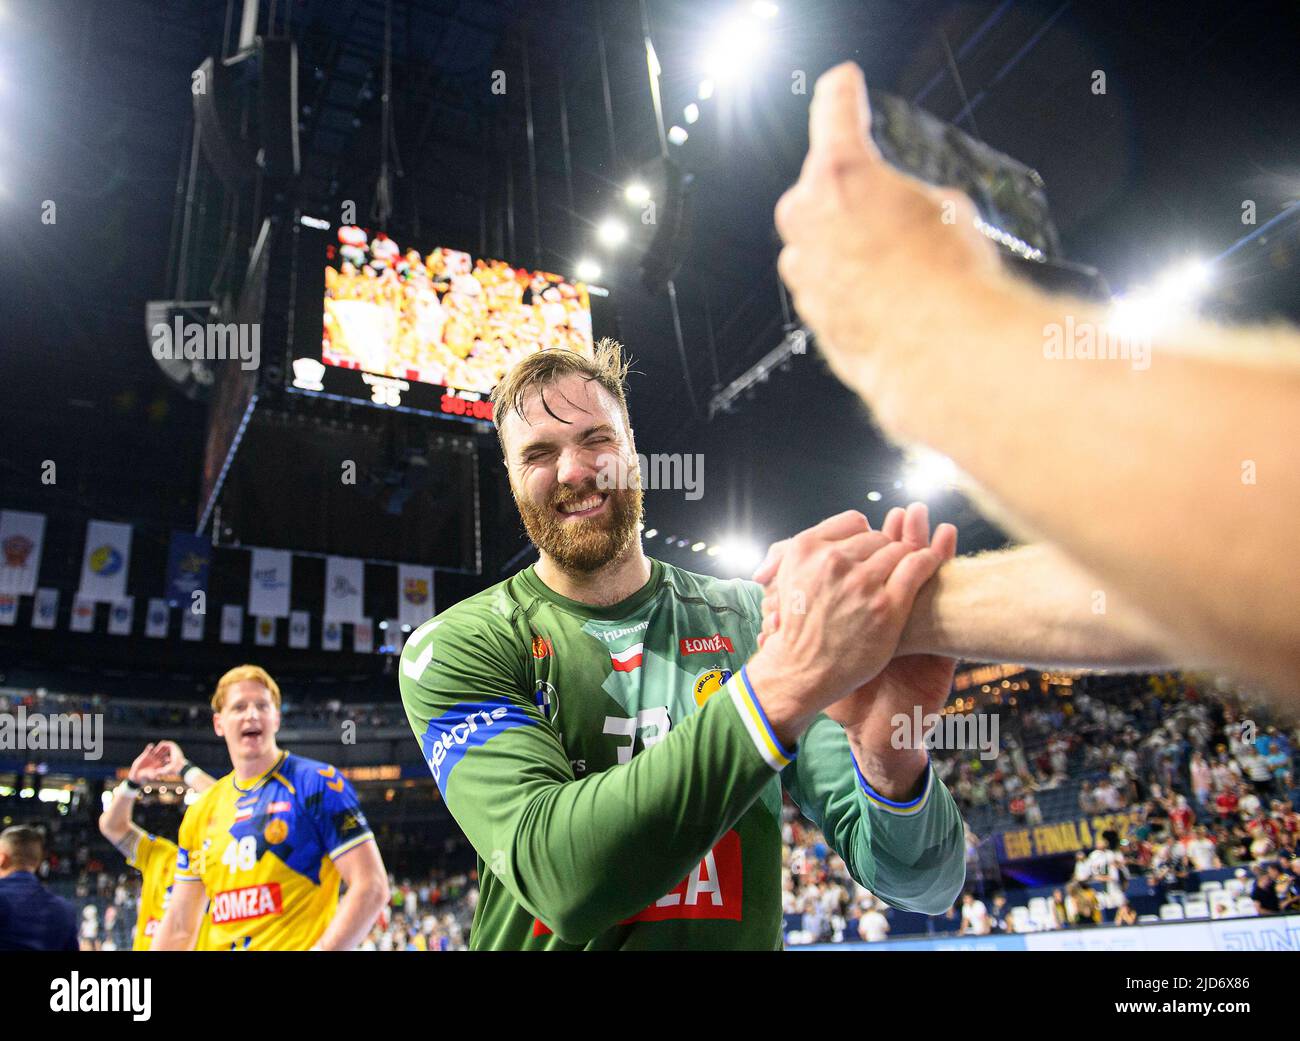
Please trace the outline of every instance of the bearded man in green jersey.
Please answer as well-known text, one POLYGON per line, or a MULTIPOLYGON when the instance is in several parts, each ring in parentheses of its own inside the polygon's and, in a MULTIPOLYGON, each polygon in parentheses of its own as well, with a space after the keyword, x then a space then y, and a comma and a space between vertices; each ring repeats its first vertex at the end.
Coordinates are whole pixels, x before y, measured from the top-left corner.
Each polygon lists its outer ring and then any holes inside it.
POLYGON ((892 906, 936 915, 952 905, 965 877, 963 825, 952 798, 919 748, 893 747, 893 715, 939 711, 952 685, 953 660, 924 654, 893 660, 917 591, 955 551, 955 528, 940 525, 931 543, 924 506, 895 514, 880 532, 855 511, 835 516, 785 544, 778 583, 784 611, 761 647, 763 589, 755 583, 696 575, 644 556, 639 536, 642 497, 639 485, 608 487, 609 471, 636 473, 636 450, 623 393, 626 366, 617 343, 602 340, 591 358, 558 349, 529 356, 494 391, 495 419, 516 501, 539 563, 447 610, 412 633, 402 655, 400 685, 408 719, 449 809, 478 852, 481 890, 469 941, 475 949, 775 949, 782 944, 782 787, 867 889, 892 906))

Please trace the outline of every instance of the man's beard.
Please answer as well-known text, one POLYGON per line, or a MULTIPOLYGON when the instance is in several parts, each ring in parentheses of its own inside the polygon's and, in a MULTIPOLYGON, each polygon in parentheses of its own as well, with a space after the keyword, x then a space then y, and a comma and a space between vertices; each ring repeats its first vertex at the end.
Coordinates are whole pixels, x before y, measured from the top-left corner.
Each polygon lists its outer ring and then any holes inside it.
POLYGON ((591 573, 622 556, 638 537, 643 514, 643 491, 638 487, 601 489, 593 484, 576 492, 563 487, 557 487, 547 502, 541 506, 519 494, 512 484, 511 489, 529 538, 539 551, 545 552, 564 570, 581 573, 591 573), (599 517, 565 521, 556 507, 575 504, 603 491, 608 497, 605 511, 599 517))

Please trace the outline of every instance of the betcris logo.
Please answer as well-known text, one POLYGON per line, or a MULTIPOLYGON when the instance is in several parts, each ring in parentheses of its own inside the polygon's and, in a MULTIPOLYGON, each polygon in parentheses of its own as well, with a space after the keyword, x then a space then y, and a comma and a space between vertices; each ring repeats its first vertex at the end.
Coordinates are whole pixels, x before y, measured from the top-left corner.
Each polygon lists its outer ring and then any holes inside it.
POLYGON ((538 721, 529 715, 523 706, 502 698, 476 703, 462 703, 429 722, 421 742, 424 757, 430 768, 435 782, 443 792, 453 770, 469 749, 482 746, 490 739, 514 727, 538 725, 538 721))

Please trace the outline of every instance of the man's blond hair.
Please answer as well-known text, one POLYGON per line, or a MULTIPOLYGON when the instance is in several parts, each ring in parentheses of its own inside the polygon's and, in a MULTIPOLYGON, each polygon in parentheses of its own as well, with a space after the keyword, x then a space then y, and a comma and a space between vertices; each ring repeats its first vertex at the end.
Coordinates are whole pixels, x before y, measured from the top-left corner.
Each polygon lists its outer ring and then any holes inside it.
POLYGON ((274 679, 260 666, 245 664, 231 669, 220 678, 211 700, 211 705, 214 712, 222 711, 226 695, 230 688, 242 682, 251 681, 262 684, 270 692, 273 702, 278 710, 281 706, 281 691, 274 679))
POLYGON ((630 361, 624 357, 622 345, 612 338, 606 337, 597 342, 590 357, 564 348, 547 349, 528 356, 510 369, 492 392, 493 418, 503 456, 506 452, 501 430, 506 415, 511 411, 523 418, 525 397, 529 391, 549 386, 570 375, 575 375, 587 381, 595 381, 615 398, 629 433, 631 429, 625 390, 630 361))

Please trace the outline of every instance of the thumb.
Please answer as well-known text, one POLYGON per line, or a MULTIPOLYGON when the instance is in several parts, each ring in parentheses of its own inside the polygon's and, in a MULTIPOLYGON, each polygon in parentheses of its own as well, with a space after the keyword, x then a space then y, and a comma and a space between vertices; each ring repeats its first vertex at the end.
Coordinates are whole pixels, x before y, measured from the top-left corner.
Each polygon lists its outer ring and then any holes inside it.
POLYGON ((894 569, 885 583, 886 589, 897 601, 910 606, 920 588, 937 570, 943 561, 939 554, 933 548, 927 547, 908 553, 894 569))
POLYGON ((775 576, 788 546, 789 539, 774 542, 769 548, 763 561, 753 574, 752 580, 764 585, 768 584, 775 576))

